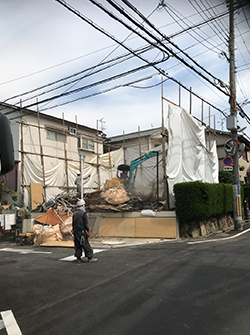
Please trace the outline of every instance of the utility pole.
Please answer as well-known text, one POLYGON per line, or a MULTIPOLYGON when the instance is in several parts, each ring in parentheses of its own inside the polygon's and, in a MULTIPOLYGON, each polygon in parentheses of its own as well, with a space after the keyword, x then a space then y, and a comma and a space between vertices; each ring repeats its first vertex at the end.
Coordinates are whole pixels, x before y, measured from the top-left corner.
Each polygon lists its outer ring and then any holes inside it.
POLYGON ((163 77, 161 80, 161 95, 162 113, 162 161, 163 173, 164 191, 164 197, 166 201, 166 210, 169 210, 169 195, 167 179, 166 170, 166 150, 165 145, 166 139, 164 121, 164 117, 163 98, 164 100, 163 93, 163 77))
POLYGON ((240 183, 239 176, 239 149, 238 145, 237 124, 237 119, 236 96, 235 73, 235 45, 234 22, 234 0, 229 0, 229 49, 230 71, 230 112, 231 128, 231 137, 237 145, 235 147, 236 149, 232 157, 233 161, 233 172, 232 176, 233 182, 233 202, 234 220, 234 224, 235 230, 243 230, 241 203, 240 183))
POLYGON ((83 199, 83 166, 85 159, 85 155, 81 152, 80 148, 79 150, 80 165, 81 179, 81 199, 83 199))

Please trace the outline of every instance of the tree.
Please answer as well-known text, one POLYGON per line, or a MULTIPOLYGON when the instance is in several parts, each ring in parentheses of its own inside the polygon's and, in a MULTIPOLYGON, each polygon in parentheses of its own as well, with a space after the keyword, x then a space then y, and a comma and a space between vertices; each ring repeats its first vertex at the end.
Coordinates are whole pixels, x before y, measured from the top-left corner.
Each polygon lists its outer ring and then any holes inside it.
POLYGON ((1 181, 0 179, 0 203, 2 203, 2 199, 4 194, 9 194, 11 197, 13 201, 17 201, 18 196, 17 195, 14 190, 11 190, 6 187, 6 185, 7 181, 5 177, 2 177, 1 181))

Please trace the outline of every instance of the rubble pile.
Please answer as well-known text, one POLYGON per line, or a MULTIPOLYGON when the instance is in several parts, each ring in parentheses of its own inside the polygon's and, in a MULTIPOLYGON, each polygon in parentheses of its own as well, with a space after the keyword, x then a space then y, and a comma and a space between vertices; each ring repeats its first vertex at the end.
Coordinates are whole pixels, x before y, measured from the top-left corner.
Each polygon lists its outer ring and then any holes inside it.
POLYGON ((51 241, 62 241, 66 239, 72 238, 72 214, 68 214, 62 207, 58 209, 52 208, 35 218, 32 233, 33 231, 34 237, 34 242, 35 246, 39 246, 40 244, 45 243, 51 241))
MULTIPOLYGON (((13 222, 8 225, 2 222, 1 233, 11 231, 16 237, 16 242, 19 236, 24 235, 29 233, 34 239, 34 244, 38 246, 43 243, 51 241, 72 241, 72 217, 75 210, 77 201, 81 197, 77 190, 69 190, 61 193, 46 202, 38 203, 36 209, 30 211, 26 208, 22 208, 12 205, 2 205, 0 209, 6 213, 10 210, 14 212, 13 216, 16 216, 13 222)), ((151 190, 151 193, 147 195, 136 194, 126 187, 116 178, 106 181, 103 189, 84 194, 86 211, 90 213, 101 212, 111 212, 115 213, 148 210, 158 211, 163 209, 163 205, 155 201, 156 195, 155 190, 151 190)), ((8 216, 5 222, 10 221, 8 216)))
MULTIPOLYGON (((70 189, 59 194, 46 202, 38 203, 36 209, 30 211, 26 208, 22 208, 12 205, 1 205, 0 208, 2 211, 2 220, 0 217, 0 223, 1 231, 0 240, 2 235, 6 238, 6 233, 10 232, 14 236, 16 241, 23 235, 30 234, 34 240, 34 244, 37 246, 43 243, 54 241, 72 241, 72 217, 75 210, 77 201, 81 197, 77 190, 70 189)), ((117 213, 139 211, 145 210, 158 211, 163 209, 163 205, 159 202, 155 201, 156 193, 152 188, 150 194, 146 195, 137 194, 115 177, 110 180, 106 180, 103 189, 84 194, 86 211, 90 213, 105 212, 110 212, 117 213)))

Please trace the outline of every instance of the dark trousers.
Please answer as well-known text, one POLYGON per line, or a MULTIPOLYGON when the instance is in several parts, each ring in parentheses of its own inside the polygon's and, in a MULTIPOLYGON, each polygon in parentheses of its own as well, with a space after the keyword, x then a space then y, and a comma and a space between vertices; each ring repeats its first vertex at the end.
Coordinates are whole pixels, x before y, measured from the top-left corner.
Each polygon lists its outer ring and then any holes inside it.
POLYGON ((81 245, 80 242, 81 237, 82 233, 81 231, 74 231, 74 241, 75 253, 75 257, 80 258, 82 257, 82 251, 84 250, 85 257, 86 257, 89 259, 93 257, 93 250, 89 243, 89 241, 87 237, 86 236, 84 245, 81 245))

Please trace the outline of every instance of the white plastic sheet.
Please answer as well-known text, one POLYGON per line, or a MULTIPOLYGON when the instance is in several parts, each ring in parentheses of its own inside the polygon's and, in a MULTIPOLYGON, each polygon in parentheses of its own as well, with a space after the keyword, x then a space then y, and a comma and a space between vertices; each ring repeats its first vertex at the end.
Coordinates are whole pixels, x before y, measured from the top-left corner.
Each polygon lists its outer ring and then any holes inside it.
POLYGON ((194 181, 198 181, 212 183, 218 183, 218 159, 216 145, 215 141, 212 145, 210 151, 206 148, 205 137, 205 127, 195 122, 191 115, 182 108, 171 105, 169 105, 169 145, 167 159, 167 171, 170 199, 170 207, 174 208, 174 201, 173 188, 174 184, 183 182, 194 181))
MULTIPOLYGON (((129 165, 132 160, 138 158, 138 152, 129 148, 127 149, 120 149, 99 156, 99 179, 96 165, 98 161, 96 157, 89 162, 85 162, 83 166, 83 179, 90 175, 91 176, 84 181, 84 192, 91 192, 97 189, 100 182, 100 189, 103 189, 107 179, 110 180, 117 176, 117 165, 126 163, 129 165)), ((139 165, 135 181, 135 189, 142 194, 148 194, 154 189, 156 189, 156 157, 153 157, 139 165)), ((45 184, 51 186, 46 188, 46 201, 63 192, 63 189, 58 186, 66 186, 65 162, 63 161, 51 169, 45 171, 45 184)), ((38 158, 27 154, 24 161, 24 174, 26 186, 32 183, 43 183, 42 167, 38 158)), ((79 168, 77 164, 68 162, 68 174, 69 186, 75 187, 75 182, 76 174, 79 168)), ((25 202, 25 207, 30 207, 30 198, 29 189, 25 188, 24 196, 25 202)), ((162 181, 162 166, 160 163, 159 170, 159 177, 162 181)), ((161 181, 159 189, 160 187, 161 194, 163 189, 161 181)))

